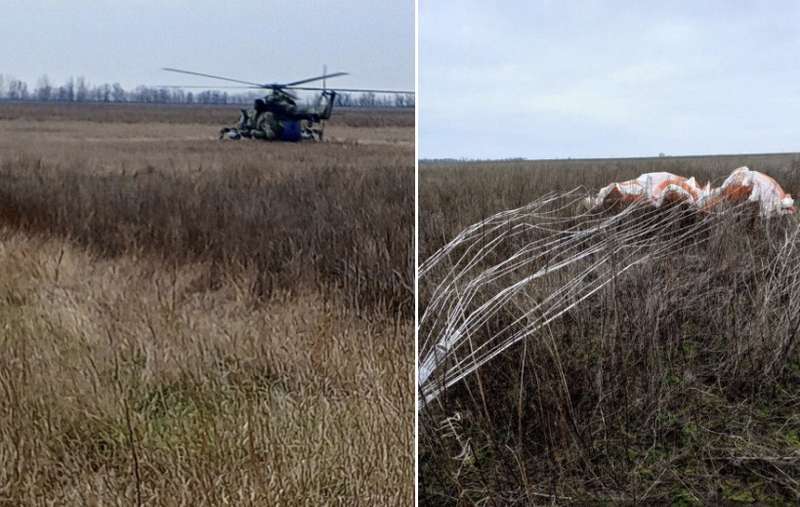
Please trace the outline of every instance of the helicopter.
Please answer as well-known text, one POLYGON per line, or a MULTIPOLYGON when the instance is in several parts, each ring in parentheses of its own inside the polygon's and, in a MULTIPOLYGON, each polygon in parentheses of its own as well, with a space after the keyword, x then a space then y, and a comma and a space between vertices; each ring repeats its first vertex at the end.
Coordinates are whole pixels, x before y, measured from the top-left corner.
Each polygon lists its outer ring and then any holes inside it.
MULTIPOLYGON (((331 117, 338 93, 348 92, 414 94, 410 91, 396 90, 342 88, 327 88, 327 79, 349 75, 345 72, 328 73, 325 66, 321 75, 284 83, 259 83, 222 76, 169 67, 164 67, 164 71, 185 74, 236 83, 238 86, 225 86, 226 88, 259 89, 269 90, 268 94, 254 101, 252 113, 242 108, 239 120, 235 127, 225 127, 220 130, 220 139, 238 140, 244 138, 272 141, 296 142, 309 140, 319 142, 323 140, 325 121, 331 117), (298 97, 293 91, 315 91, 320 92, 313 105, 306 107, 298 105, 298 97), (317 81, 323 81, 323 87, 306 86, 317 81)), ((190 86, 200 88, 223 88, 220 86, 190 86)), ((179 86, 185 89, 189 86, 179 86)))

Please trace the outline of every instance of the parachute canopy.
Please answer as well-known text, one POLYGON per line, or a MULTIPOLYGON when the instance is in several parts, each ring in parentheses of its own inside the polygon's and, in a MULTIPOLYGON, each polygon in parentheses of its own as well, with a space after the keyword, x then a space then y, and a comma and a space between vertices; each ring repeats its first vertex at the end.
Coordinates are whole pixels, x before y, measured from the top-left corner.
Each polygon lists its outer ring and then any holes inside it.
POLYGON ((708 183, 702 187, 696 182, 695 177, 687 178, 666 172, 646 173, 633 180, 610 184, 599 191, 596 197, 586 199, 588 206, 592 208, 621 204, 644 203, 657 207, 678 202, 683 202, 704 210, 709 210, 723 203, 734 203, 749 202, 758 203, 761 216, 767 216, 793 214, 796 210, 792 196, 786 193, 776 181, 767 175, 741 166, 732 172, 720 187, 712 188, 708 183))

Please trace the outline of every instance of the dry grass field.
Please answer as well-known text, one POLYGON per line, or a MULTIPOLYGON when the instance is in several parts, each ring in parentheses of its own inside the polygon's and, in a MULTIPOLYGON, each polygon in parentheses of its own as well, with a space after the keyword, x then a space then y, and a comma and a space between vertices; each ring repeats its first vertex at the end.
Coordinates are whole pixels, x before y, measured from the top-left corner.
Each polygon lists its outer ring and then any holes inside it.
MULTIPOLYGON (((797 217, 763 220, 748 214, 734 214, 702 232, 702 241, 687 242, 675 253, 635 267, 522 343, 512 347, 420 411, 420 501, 426 505, 635 505, 788 505, 800 502, 800 326, 798 280, 800 265, 797 217)), ((597 160, 463 162, 431 161, 420 163, 420 263, 467 227, 503 210, 520 207, 549 191, 562 192, 581 186, 594 191, 610 182, 626 180, 645 172, 668 171, 719 184, 730 171, 742 165, 773 175, 796 198, 800 192, 800 154, 597 160)), ((523 309, 507 306, 470 337, 469 347, 480 347, 499 331, 518 324, 523 309)), ((515 302, 538 302, 579 273, 568 268, 554 280, 535 284, 515 302)), ((497 245, 488 262, 498 262, 537 238, 532 231, 497 245)), ((426 309, 444 272, 434 272, 420 285, 420 313, 426 309)), ((658 233, 663 237, 681 233, 684 223, 658 233)), ((444 266, 454 265, 463 248, 444 266)))
POLYGON ((344 111, 327 125, 329 143, 296 145, 216 141, 217 128, 237 120, 235 107, 71 106, 0 104, 0 460, 0 505, 408 505, 413 503, 413 126, 413 111, 344 111))

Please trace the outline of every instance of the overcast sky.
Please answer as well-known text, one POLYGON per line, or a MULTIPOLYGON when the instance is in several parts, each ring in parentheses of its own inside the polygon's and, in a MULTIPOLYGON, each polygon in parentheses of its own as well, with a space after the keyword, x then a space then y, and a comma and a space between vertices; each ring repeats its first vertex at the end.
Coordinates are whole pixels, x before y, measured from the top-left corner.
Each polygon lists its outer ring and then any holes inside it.
POLYGON ((420 2, 420 153, 421 157, 490 158, 522 157, 535 158, 620 156, 799 151, 800 146, 800 1, 684 1, 535 1, 509 0, 498 4, 474 0, 439 0, 420 2))
POLYGON ((329 82, 329 86, 414 89, 414 0, 387 0, 376 2, 365 0, 282 0, 9 0, 0 7, 0 33, 3 39, 0 54, 0 74, 25 80, 33 88, 39 76, 46 74, 59 85, 70 76, 85 76, 91 83, 120 82, 126 89, 141 84, 206 84, 212 81, 161 72, 160 67, 177 67, 258 82, 289 81, 320 74, 324 63, 330 71, 346 71, 352 74, 329 82))

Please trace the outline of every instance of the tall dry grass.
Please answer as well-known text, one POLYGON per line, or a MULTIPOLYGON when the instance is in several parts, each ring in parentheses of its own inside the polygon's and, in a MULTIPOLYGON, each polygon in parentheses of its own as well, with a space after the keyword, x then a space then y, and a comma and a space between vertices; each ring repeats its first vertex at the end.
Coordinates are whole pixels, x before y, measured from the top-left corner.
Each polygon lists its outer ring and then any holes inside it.
MULTIPOLYGON (((639 504, 714 505, 738 503, 791 504, 800 500, 800 424, 796 416, 800 378, 800 293, 796 292, 800 265, 798 223, 794 218, 765 222, 748 213, 736 213, 704 232, 700 240, 658 262, 648 262, 620 276, 604 289, 453 388, 420 412, 420 498, 428 505, 476 504, 639 504)), ((432 251, 464 226, 550 190, 565 190, 581 185, 593 188, 643 172, 664 170, 716 180, 740 164, 771 173, 792 192, 798 188, 797 155, 764 159, 651 160, 639 169, 630 161, 535 163, 433 164, 422 166, 420 216, 423 250, 432 251)), ((477 345, 518 318, 523 309, 510 305, 471 339, 477 345)), ((526 295, 537 301, 557 288, 558 276, 548 286, 534 285, 526 295)), ((420 300, 423 309, 432 292, 436 276, 421 286, 420 300)), ((527 242, 523 235, 497 249, 514 251, 527 242)), ((562 282, 577 275, 568 270, 562 282)), ((676 233, 686 225, 675 223, 676 233)))
POLYGON ((151 111, 133 108, 115 123, 93 122, 95 111, 70 110, 46 132, 30 128, 30 116, 0 124, 6 138, 0 156, 0 342, 4 351, 0 361, 0 505, 225 505, 409 505, 413 497, 413 348, 411 318, 413 150, 404 146, 339 143, 307 146, 221 143, 186 136, 195 127, 180 125, 203 112, 173 108, 171 117, 149 124, 151 111), (158 136, 138 137, 151 128, 158 136), (128 128, 132 139, 120 138, 128 128))
POLYGON ((0 313, 2 317, 0 369, 0 503, 11 505, 137 504, 156 505, 235 505, 408 504, 411 496, 413 387, 409 322, 389 318, 355 319, 344 304, 311 291, 290 294, 277 290, 266 303, 255 298, 250 287, 254 273, 223 273, 212 290, 208 285, 209 261, 181 265, 141 260, 128 255, 112 259, 100 257, 56 238, 34 237, 4 227, 0 233, 0 313))
MULTIPOLYGON (((177 261, 208 260, 219 266, 219 273, 233 266, 254 267, 259 277, 253 281, 253 291, 267 298, 273 290, 313 287, 325 292, 334 287, 355 311, 374 310, 407 316, 411 315, 413 263, 411 247, 413 196, 413 176, 407 171, 395 170, 403 155, 365 157, 375 165, 351 164, 352 151, 333 148, 318 154, 295 172, 278 163, 271 167, 249 158, 216 170, 199 167, 190 174, 152 168, 129 174, 95 174, 78 165, 64 165, 31 158, 16 158, 0 162, 0 216, 5 222, 32 231, 59 235, 106 256, 119 256, 131 251, 152 254, 177 261)), ((210 287, 217 282, 211 274, 210 287)))

